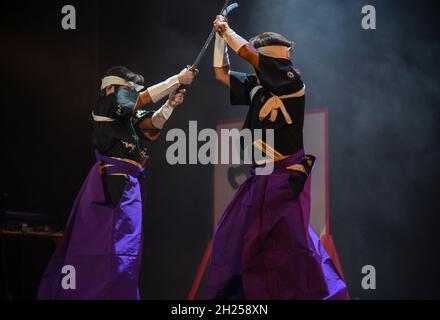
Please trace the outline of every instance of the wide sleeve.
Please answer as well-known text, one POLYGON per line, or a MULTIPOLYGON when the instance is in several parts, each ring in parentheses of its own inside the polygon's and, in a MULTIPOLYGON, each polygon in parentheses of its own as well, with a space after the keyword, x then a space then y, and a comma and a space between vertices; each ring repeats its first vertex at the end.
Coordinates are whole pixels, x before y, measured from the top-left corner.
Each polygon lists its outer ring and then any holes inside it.
POLYGON ((250 105, 251 101, 250 100, 250 95, 251 91, 257 84, 257 80, 256 75, 248 74, 234 71, 230 71, 229 78, 230 76, 230 101, 232 105, 250 105))

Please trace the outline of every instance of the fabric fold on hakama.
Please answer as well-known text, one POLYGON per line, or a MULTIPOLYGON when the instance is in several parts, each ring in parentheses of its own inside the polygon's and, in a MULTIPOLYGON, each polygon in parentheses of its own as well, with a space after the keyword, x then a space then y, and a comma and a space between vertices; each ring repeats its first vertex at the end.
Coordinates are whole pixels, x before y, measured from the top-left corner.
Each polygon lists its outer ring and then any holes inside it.
POLYGON ((40 284, 37 299, 139 299, 138 281, 141 260, 142 244, 142 204, 139 178, 143 175, 143 169, 131 163, 104 156, 96 152, 98 162, 91 169, 77 196, 69 216, 63 237, 59 241, 40 284), (127 182, 119 202, 116 206, 110 205, 106 200, 104 187, 101 174, 104 169, 107 174, 123 174, 127 176, 127 182), (70 273, 73 266, 74 274, 70 273), (64 265, 68 267, 63 271, 64 265))
POLYGON ((296 172, 285 168, 294 164, 300 164, 305 151, 301 150, 296 154, 274 163, 274 172, 269 175, 255 175, 255 166, 253 166, 250 179, 243 183, 226 209, 216 228, 213 241, 213 248, 205 295, 206 299, 248 299, 252 300, 283 299, 349 299, 348 292, 345 284, 317 236, 309 225, 310 215, 310 194, 311 186, 309 177, 299 198, 296 202, 293 193, 289 186, 289 177, 296 172))

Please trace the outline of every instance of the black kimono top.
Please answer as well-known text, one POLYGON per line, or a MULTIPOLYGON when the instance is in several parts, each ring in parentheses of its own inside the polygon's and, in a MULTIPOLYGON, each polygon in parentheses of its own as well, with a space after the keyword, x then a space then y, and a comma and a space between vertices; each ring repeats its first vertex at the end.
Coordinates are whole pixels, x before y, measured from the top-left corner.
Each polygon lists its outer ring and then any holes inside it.
POLYGON ((292 94, 299 91, 303 88, 303 83, 300 76, 294 68, 290 60, 274 58, 259 54, 259 68, 257 75, 230 71, 230 99, 232 105, 248 105, 250 106, 242 129, 274 129, 275 136, 274 140, 275 146, 272 146, 284 156, 291 155, 303 148, 303 129, 305 105, 305 96, 285 99, 282 100, 292 120, 290 126, 286 121, 280 109, 274 122, 270 121, 270 115, 260 121, 259 116, 259 112, 267 100, 272 97, 272 94, 280 96, 285 95, 292 94), (263 87, 256 92, 251 101, 251 92, 258 84, 263 87))
POLYGON ((139 129, 138 124, 145 119, 152 117, 154 111, 148 111, 141 109, 134 109, 134 104, 130 105, 122 106, 115 101, 114 95, 102 97, 94 111, 94 115, 113 119, 113 121, 94 121, 95 125, 93 136, 93 146, 102 154, 106 156, 122 158, 133 160, 139 163, 144 164, 148 158, 147 147, 149 141, 139 129))

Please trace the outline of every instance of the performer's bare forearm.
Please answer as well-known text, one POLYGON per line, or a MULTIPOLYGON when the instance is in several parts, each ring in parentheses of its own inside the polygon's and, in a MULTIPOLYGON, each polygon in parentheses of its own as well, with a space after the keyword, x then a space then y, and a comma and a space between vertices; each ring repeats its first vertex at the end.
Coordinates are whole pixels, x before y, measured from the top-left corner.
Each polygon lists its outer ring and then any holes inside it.
MULTIPOLYGON (((258 50, 247 41, 230 28, 225 17, 219 15, 214 22, 214 26, 215 30, 219 33, 226 42, 231 49, 235 52, 243 59, 250 63, 255 69, 259 70, 259 54, 258 50)), ((214 53, 214 61, 221 62, 221 43, 217 36, 216 41, 216 48, 218 48, 218 54, 214 53)), ((218 66, 215 63, 214 66, 218 66)))
POLYGON ((254 48, 251 44, 247 43, 240 48, 237 53, 241 58, 245 60, 252 65, 255 69, 259 70, 259 53, 256 48, 254 48))
POLYGON ((140 92, 139 97, 135 106, 136 109, 142 107, 147 106, 153 103, 153 101, 151 96, 147 90, 140 92))
POLYGON ((174 110, 174 108, 182 104, 184 99, 184 94, 186 90, 183 88, 174 91, 169 94, 169 98, 165 104, 160 108, 154 112, 151 118, 146 118, 138 123, 137 125, 139 129, 147 139, 155 141, 158 138, 163 127, 166 122, 170 117, 174 110))
POLYGON ((229 70, 230 70, 229 66, 226 66, 222 67, 214 67, 214 71, 216 80, 217 80, 226 86, 230 87, 229 70))
POLYGON ((152 123, 152 119, 150 118, 148 118, 144 120, 140 122, 139 122, 138 126, 141 131, 152 130, 157 130, 152 123))
POLYGON ((136 108, 144 107, 157 102, 163 98, 167 96, 181 85, 187 85, 191 84, 195 77, 196 71, 185 68, 179 73, 169 78, 162 82, 152 86, 141 92, 137 101, 135 107, 136 108))
POLYGON ((152 120, 151 118, 147 118, 139 123, 138 126, 140 130, 144 135, 147 139, 155 141, 159 136, 160 134, 160 130, 155 127, 152 122, 152 120))

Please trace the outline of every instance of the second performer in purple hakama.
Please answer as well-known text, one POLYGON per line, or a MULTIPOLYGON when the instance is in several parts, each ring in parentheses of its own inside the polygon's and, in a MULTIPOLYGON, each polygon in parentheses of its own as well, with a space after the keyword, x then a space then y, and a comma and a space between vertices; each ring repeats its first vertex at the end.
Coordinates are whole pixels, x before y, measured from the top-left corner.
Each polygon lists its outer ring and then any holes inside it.
POLYGON ((247 42, 232 30, 223 16, 217 16, 214 26, 217 32, 214 62, 216 78, 231 89, 231 104, 250 106, 244 125, 248 129, 274 129, 274 146, 267 145, 265 141, 253 141, 255 145, 272 157, 275 171, 269 175, 255 175, 257 164, 252 167, 251 177, 241 186, 228 206, 218 224, 214 235, 211 262, 205 295, 209 299, 349 299, 348 291, 342 278, 317 236, 309 225, 310 215, 310 176, 315 158, 304 154, 303 143, 303 127, 305 103, 305 86, 290 59, 291 41, 276 33, 263 33, 247 42), (256 74, 247 74, 230 71, 226 43, 241 57, 254 67, 256 74))

